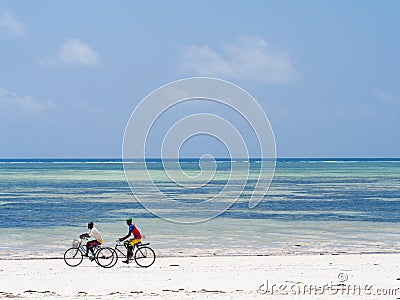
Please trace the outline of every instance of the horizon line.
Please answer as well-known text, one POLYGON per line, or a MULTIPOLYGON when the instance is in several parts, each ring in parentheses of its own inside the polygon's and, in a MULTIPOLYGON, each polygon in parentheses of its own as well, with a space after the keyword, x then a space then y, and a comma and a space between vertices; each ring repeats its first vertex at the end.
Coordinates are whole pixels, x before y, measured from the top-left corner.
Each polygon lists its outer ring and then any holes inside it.
MULTIPOLYGON (((0 157, 0 160, 86 160, 107 160, 105 159, 114 160, 121 160, 119 161, 128 160, 141 160, 144 158, 131 158, 109 157, 0 157)), ((400 159, 400 157, 367 156, 363 157, 364 156, 356 157, 357 156, 339 157, 330 156, 310 157, 300 156, 298 157, 276 157, 275 160, 286 159, 313 159, 317 160, 328 159, 342 160, 357 159, 400 159)), ((250 157, 216 157, 215 160, 254 160, 261 159, 270 160, 275 158, 250 157)), ((143 159, 148 160, 161 160, 163 159, 168 160, 172 160, 177 158, 174 158, 148 157, 143 159)), ((200 157, 183 157, 177 159, 181 160, 198 160, 200 157)))

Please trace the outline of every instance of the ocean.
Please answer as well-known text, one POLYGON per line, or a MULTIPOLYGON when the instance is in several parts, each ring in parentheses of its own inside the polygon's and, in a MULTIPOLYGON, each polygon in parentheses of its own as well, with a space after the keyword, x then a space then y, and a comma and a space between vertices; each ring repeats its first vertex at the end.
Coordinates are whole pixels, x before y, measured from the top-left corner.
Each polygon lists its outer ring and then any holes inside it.
MULTIPOLYGON (((252 189, 252 173, 257 172, 261 160, 253 159, 248 162, 250 166, 250 177, 246 177, 248 169, 236 171, 235 178, 249 178, 242 194, 229 208, 211 220, 190 224, 181 224, 165 220, 149 212, 134 197, 125 177, 122 162, 118 159, 0 159, 0 259, 13 258, 59 258, 79 234, 87 231, 86 223, 93 220, 96 228, 102 232, 106 245, 113 246, 117 238, 127 234, 125 219, 131 217, 159 256, 256 255, 283 255, 361 253, 400 253, 400 159, 277 159, 275 173, 269 190, 262 201, 254 208, 248 208, 248 196, 252 189)), ((149 184, 141 174, 149 169, 161 191, 182 201, 203 201, 209 198, 211 193, 220 193, 229 179, 227 170, 244 161, 217 160, 216 176, 206 184, 193 188, 178 187, 166 181, 162 161, 154 159, 136 168, 138 176, 135 184, 139 189, 149 184)), ((179 162, 186 173, 195 175, 200 169, 198 160, 184 159, 179 162)), ((163 217, 173 216, 180 213, 160 204, 163 217)), ((189 214, 183 213, 182 218, 190 218, 189 214)), ((147 197, 151 199, 151 192, 147 197)))

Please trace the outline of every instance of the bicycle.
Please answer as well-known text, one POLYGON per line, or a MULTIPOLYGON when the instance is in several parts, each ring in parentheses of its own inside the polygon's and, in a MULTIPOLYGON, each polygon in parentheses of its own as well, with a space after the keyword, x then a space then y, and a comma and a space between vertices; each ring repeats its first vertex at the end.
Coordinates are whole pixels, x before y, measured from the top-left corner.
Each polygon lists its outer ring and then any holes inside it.
MULTIPOLYGON (((130 261, 134 260, 138 266, 145 268, 150 267, 155 261, 156 256, 154 250, 148 245, 151 243, 144 243, 138 242, 140 243, 135 244, 133 249, 134 253, 133 257, 129 259, 130 261)), ((118 240, 116 240, 116 244, 114 249, 110 248, 115 252, 115 262, 114 260, 110 263, 110 267, 114 266, 117 262, 119 257, 122 258, 127 258, 126 254, 119 249, 120 247, 124 247, 125 251, 127 249, 126 245, 118 240)), ((101 252, 97 252, 97 256, 101 255, 101 252)))
MULTIPOLYGON (((65 251, 64 256, 64 260, 67 265, 73 267, 80 265, 86 252, 86 249, 82 243, 84 239, 87 240, 87 237, 82 239, 73 241, 73 246, 65 251)), ((101 247, 101 245, 97 245, 97 246, 93 248, 94 252, 94 256, 92 258, 98 265, 105 268, 109 268, 113 266, 112 263, 117 255, 113 248, 107 247, 101 247), (98 254, 101 253, 101 255, 98 254)))

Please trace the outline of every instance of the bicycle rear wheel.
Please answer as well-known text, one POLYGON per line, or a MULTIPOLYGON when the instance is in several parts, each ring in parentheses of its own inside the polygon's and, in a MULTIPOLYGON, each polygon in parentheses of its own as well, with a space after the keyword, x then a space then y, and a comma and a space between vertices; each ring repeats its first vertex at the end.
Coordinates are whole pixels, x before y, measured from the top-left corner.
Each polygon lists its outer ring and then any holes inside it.
POLYGON ((64 259, 65 263, 69 266, 74 267, 78 266, 82 261, 83 259, 83 255, 79 249, 80 248, 74 247, 70 248, 64 253, 64 259))
POLYGON ((110 268, 114 266, 117 262, 118 258, 118 256, 114 249, 109 247, 103 247, 105 248, 101 248, 96 254, 95 258, 98 265, 105 268, 110 268))
POLYGON ((139 247, 136 251, 134 257, 135 262, 141 267, 150 267, 154 262, 156 257, 155 253, 150 247, 146 246, 141 246, 143 247, 139 247))

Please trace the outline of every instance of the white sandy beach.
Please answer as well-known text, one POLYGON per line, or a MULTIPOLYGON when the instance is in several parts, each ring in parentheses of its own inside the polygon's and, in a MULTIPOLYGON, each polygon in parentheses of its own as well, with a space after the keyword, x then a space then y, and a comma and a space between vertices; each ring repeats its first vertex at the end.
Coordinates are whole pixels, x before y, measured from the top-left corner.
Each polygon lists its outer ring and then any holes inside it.
POLYGON ((0 298, 94 299, 268 299, 400 299, 400 254, 367 254, 355 255, 315 255, 281 256, 171 257, 158 258, 151 268, 140 268, 133 264, 125 265, 119 261, 112 269, 104 269, 85 259, 80 266, 73 268, 67 266, 62 259, 0 260, 0 298))

